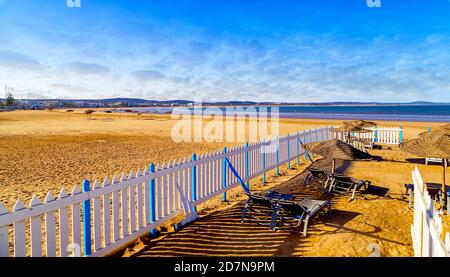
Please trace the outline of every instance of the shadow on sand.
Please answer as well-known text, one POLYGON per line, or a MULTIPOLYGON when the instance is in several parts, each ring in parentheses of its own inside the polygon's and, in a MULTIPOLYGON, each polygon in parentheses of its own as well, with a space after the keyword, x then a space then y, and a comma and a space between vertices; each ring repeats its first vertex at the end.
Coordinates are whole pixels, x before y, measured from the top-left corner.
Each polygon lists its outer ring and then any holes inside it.
MULTIPOLYGON (((259 217, 241 222, 242 211, 245 201, 240 201, 223 210, 217 211, 203 216, 199 219, 176 232, 163 235, 163 238, 148 241, 143 249, 132 256, 157 257, 168 256, 172 257, 207 256, 240 256, 244 257, 257 256, 299 256, 311 246, 310 237, 337 233, 348 232, 362 235, 381 240, 386 240, 377 236, 381 229, 376 226, 367 225, 371 230, 363 232, 346 226, 348 222, 358 217, 361 213, 334 209, 330 218, 321 215, 314 218, 310 223, 307 237, 301 236, 301 228, 294 228, 290 226, 283 226, 276 231, 272 231, 267 227, 268 217, 259 217)), ((294 194, 298 200, 306 197, 314 199, 326 199, 330 196, 323 193, 321 189, 313 185, 307 187, 303 185, 307 172, 303 172, 274 188, 277 192, 294 194)), ((380 196, 386 195, 387 189, 379 187, 375 187, 368 193, 380 196)), ((344 172, 350 167, 350 162, 339 162, 337 166, 339 172, 344 172)), ((329 168, 331 161, 320 160, 313 166, 323 168, 329 168)), ((348 195, 338 195, 333 198, 333 202, 343 197, 348 198, 348 195)), ((395 243, 399 242, 388 240, 395 243)))

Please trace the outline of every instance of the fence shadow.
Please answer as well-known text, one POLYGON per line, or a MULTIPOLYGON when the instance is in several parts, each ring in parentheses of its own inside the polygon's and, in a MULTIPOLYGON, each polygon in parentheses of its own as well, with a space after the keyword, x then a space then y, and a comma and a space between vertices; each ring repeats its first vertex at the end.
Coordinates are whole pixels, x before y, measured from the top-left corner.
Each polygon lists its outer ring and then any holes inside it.
MULTIPOLYGON (((366 223, 364 229, 357 228, 350 228, 348 223, 358 217, 361 213, 353 211, 334 209, 330 218, 320 215, 311 220, 308 229, 308 237, 303 237, 300 228, 295 228, 291 225, 283 226, 275 232, 268 229, 269 218, 262 216, 241 222, 242 211, 245 201, 240 201, 222 210, 209 213, 191 224, 186 226, 177 232, 168 234, 163 239, 151 241, 140 251, 132 256, 147 257, 166 257, 231 256, 251 257, 256 256, 303 256, 317 240, 328 239, 324 236, 340 233, 352 233, 393 243, 403 244, 397 241, 380 237, 379 233, 383 231, 380 227, 366 223)), ((287 194, 294 194, 297 199, 308 198, 321 200, 326 199, 332 199, 333 203, 340 201, 348 201, 349 195, 345 194, 331 196, 323 193, 323 189, 313 183, 305 187, 303 183, 308 171, 305 171, 276 186, 272 190, 287 194)), ((390 189, 378 186, 373 186, 368 192, 362 191, 362 195, 372 195, 385 198, 390 189)), ((314 167, 331 170, 331 160, 321 159, 314 162, 314 167)), ((351 163, 346 161, 336 161, 337 172, 345 174, 351 163)))
POLYGON ((425 159, 423 158, 408 158, 405 160, 409 163, 423 165, 425 165, 425 159))

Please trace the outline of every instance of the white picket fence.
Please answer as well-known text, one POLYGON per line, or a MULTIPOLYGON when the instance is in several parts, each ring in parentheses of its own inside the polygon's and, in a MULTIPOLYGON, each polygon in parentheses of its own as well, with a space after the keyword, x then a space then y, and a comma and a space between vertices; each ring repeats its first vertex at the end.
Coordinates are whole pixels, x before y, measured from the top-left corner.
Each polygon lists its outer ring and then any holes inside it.
MULTIPOLYGON (((352 136, 362 139, 367 139, 375 143, 390 144, 397 145, 403 142, 403 127, 372 127, 364 129, 372 130, 372 132, 364 133, 352 133, 352 136)), ((344 141, 344 137, 347 136, 347 133, 335 133, 335 137, 344 141)))
POLYGON ((445 240, 442 240, 442 236, 443 232, 442 227, 442 220, 439 214, 435 209, 435 203, 428 194, 428 192, 425 188, 421 175, 417 167, 412 173, 412 177, 414 185, 414 221, 411 228, 415 257, 450 257, 450 234, 446 232, 445 240))
POLYGON ((183 194, 192 206, 196 206, 233 188, 239 184, 237 179, 228 167, 224 166, 224 159, 228 158, 245 182, 262 175, 278 166, 288 163, 306 153, 300 144, 331 139, 330 127, 300 132, 294 135, 283 137, 278 140, 249 144, 222 151, 214 151, 196 158, 183 159, 139 170, 120 177, 115 176, 112 180, 95 181, 92 185, 85 180, 83 192, 76 185, 69 195, 63 188, 56 198, 49 192, 43 203, 35 196, 27 206, 19 199, 13 207, 13 211, 8 211, 0 202, 0 256, 34 257, 45 256, 105 256, 126 246, 138 238, 183 213, 183 194))

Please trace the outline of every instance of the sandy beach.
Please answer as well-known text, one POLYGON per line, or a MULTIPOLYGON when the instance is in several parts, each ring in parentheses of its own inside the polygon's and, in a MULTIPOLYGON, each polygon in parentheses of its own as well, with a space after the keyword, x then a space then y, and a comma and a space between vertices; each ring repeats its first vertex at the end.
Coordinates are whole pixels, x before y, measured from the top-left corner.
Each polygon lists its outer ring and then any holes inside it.
MULTIPOLYGON (((135 115, 96 113, 88 120, 82 109, 71 114, 58 110, 48 111, 20 111, 0 113, 0 201, 10 210, 18 198, 27 203, 34 194, 43 199, 49 190, 56 196, 62 187, 70 191, 74 185, 80 186, 83 179, 100 180, 143 168, 151 163, 161 163, 191 156, 193 152, 199 154, 242 143, 174 143, 171 137, 171 128, 177 121, 171 119, 169 115, 135 115)), ((407 198, 404 194, 404 183, 411 183, 411 171, 418 164, 425 181, 439 183, 441 179, 441 166, 426 166, 411 159, 417 158, 400 151, 397 146, 390 145, 380 150, 372 150, 371 154, 382 157, 380 162, 350 162, 339 165, 341 171, 356 178, 371 180, 375 185, 388 190, 384 195, 359 195, 357 201, 349 202, 347 197, 340 197, 335 200, 336 215, 330 222, 314 224, 313 235, 304 240, 299 239, 287 240, 293 236, 287 230, 272 235, 274 241, 280 240, 274 249, 267 249, 267 255, 292 256, 367 256, 371 253, 366 246, 372 242, 381 245, 382 256, 413 256, 413 250, 411 245, 410 228, 412 221, 412 211, 408 210, 407 198), (301 251, 295 251, 296 243, 303 244, 301 251)), ((223 204, 217 199, 206 204, 200 212, 205 218, 187 228, 197 228, 203 224, 215 226, 219 219, 214 219, 214 212, 226 210, 231 213, 239 211, 245 198, 238 187, 230 193, 230 202, 223 204)), ((271 172, 268 184, 262 187, 258 179, 251 184, 257 189, 263 190, 273 187, 288 191, 301 182, 308 162, 304 161, 292 170, 284 170, 284 176, 275 178, 271 172)), ((323 126, 340 125, 340 120, 280 119, 280 135, 323 126)), ((377 123, 382 126, 404 126, 404 139, 414 138, 420 133, 442 124, 418 122, 410 123, 392 121, 377 123)), ((163 240, 152 246, 148 245, 142 255, 167 255, 167 240, 163 240)), ((205 248, 222 249, 220 240, 206 243, 205 248)), ((184 241, 187 230, 178 233, 168 234, 169 238, 179 237, 179 241, 184 241)), ((250 252, 258 254, 264 246, 249 244, 250 252)), ((239 250, 230 249, 223 253, 218 250, 210 252, 214 254, 238 254, 239 250)), ((190 254, 194 255, 196 247, 191 247, 190 254)), ((300 196, 305 191, 292 191, 300 196)), ((250 223, 241 228, 253 228, 250 223)))

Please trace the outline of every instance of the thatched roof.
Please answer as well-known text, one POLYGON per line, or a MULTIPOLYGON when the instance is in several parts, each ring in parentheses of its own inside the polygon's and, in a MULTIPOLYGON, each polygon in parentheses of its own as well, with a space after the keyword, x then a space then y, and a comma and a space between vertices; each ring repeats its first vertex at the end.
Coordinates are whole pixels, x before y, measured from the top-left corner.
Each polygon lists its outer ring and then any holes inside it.
POLYGON ((321 156, 327 159, 350 160, 369 160, 374 158, 369 154, 364 152, 357 149, 352 146, 337 139, 321 142, 306 144, 302 145, 306 150, 313 153, 321 156))
POLYGON ((440 129, 427 133, 422 133, 419 138, 406 141, 400 145, 400 149, 411 154, 416 155, 422 157, 428 157, 448 159, 450 158, 450 130, 440 129))
POLYGON ((373 132, 370 130, 364 129, 360 127, 352 125, 343 125, 343 126, 337 128, 333 128, 332 131, 333 132, 338 132, 340 133, 347 132, 366 133, 368 133, 373 132))
POLYGON ((362 120, 355 120, 353 121, 343 121, 344 125, 350 125, 359 127, 364 128, 368 128, 377 126, 378 125, 374 122, 362 120))

